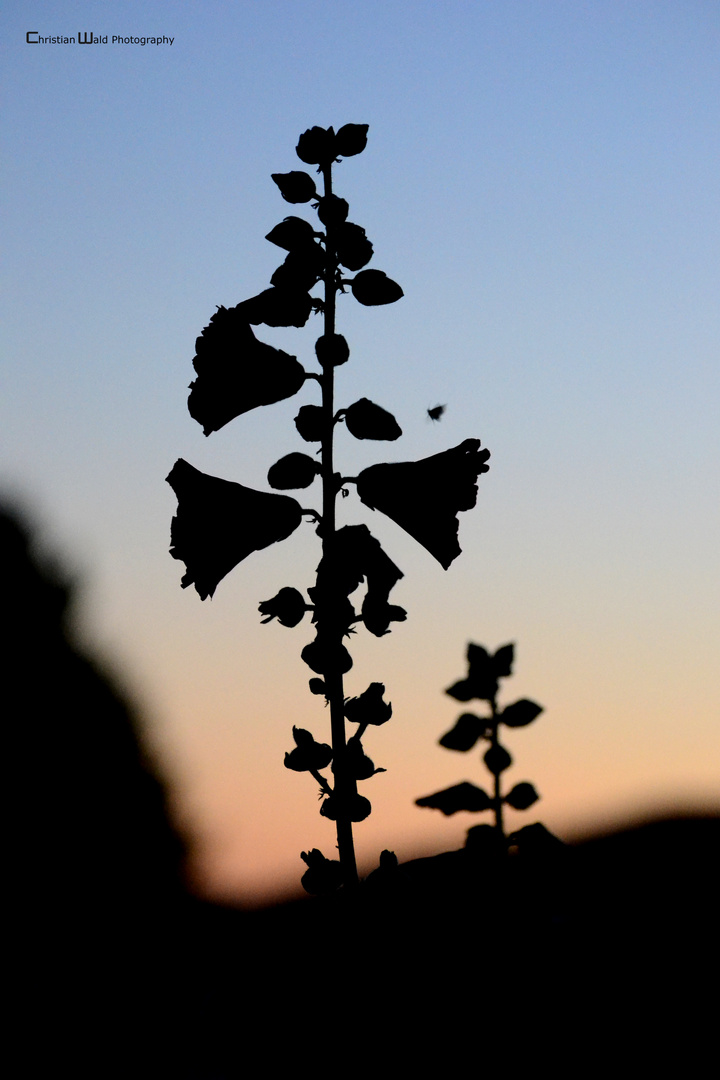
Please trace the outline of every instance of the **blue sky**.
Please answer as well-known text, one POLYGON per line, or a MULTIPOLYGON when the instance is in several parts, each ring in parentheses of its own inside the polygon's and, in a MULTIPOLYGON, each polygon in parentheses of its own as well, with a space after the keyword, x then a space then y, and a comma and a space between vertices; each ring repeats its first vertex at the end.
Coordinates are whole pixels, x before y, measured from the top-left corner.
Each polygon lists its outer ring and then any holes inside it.
MULTIPOLYGON (((311 529, 249 560, 223 582, 211 604, 179 589, 181 567, 166 554, 175 499, 163 479, 179 455, 205 471, 264 489, 268 465, 299 444, 291 418, 312 393, 248 414, 206 440, 185 409, 194 340, 218 304, 232 305, 266 287, 279 253, 262 238, 288 212, 269 174, 300 167, 293 150, 299 134, 313 124, 369 123, 368 150, 336 169, 336 187, 376 247, 372 264, 401 283, 406 296, 390 308, 365 309, 346 298, 338 319, 353 349, 338 395, 370 397, 397 415, 405 437, 391 448, 339 445, 347 469, 385 459, 414 459, 478 436, 493 454, 475 510, 461 517, 462 555, 447 574, 394 526, 347 499, 347 521, 367 521, 406 575, 398 591, 410 618, 380 642, 357 641, 350 693, 377 679, 386 682, 396 713, 369 749, 390 770, 369 784, 375 811, 358 836, 368 861, 384 845, 404 850, 460 843, 470 818, 437 821, 411 803, 436 785, 482 777, 477 763, 435 746, 456 713, 441 689, 462 674, 465 643, 518 641, 517 673, 507 695, 536 697, 547 710, 533 728, 515 735, 518 779, 533 779, 544 796, 536 814, 563 834, 653 806, 693 805, 709 798, 720 780, 717 694, 718 156, 720 10, 713 2, 415 2, 171 2, 5 4, 2 19, 5 387, 2 405, 2 485, 26 504, 83 586, 78 618, 83 637, 110 658, 143 707, 149 736, 174 784, 178 816, 198 839, 197 874, 215 894, 243 896, 298 880, 300 847, 333 847, 331 827, 317 816, 312 785, 281 768, 292 724, 324 728, 298 655, 311 632, 258 625, 256 606, 283 585, 310 585, 319 552, 311 529), (27 45, 25 32, 168 35, 172 46, 27 45), (430 424, 426 409, 447 403, 442 423, 430 424)), ((260 331, 260 335, 310 363, 315 331, 260 331)))

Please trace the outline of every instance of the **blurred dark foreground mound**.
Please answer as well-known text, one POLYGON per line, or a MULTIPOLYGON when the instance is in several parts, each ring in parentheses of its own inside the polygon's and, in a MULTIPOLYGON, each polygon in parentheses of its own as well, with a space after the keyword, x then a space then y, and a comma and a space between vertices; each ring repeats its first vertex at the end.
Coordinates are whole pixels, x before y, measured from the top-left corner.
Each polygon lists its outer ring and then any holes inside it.
POLYGON ((44 1076, 66 1071, 77 1077, 184 1077, 210 1080, 289 1068, 342 1075, 501 1069, 510 1076, 541 1066, 582 1075, 608 1065, 618 1072, 693 1067, 717 1029, 719 818, 656 821, 570 847, 539 842, 535 850, 500 859, 491 849, 450 852, 371 875, 355 894, 309 899, 250 914, 201 902, 187 894, 182 875, 185 848, 168 819, 165 788, 142 748, 135 716, 102 671, 75 650, 66 629, 67 589, 35 556, 27 533, 11 515, 1 514, 0 539, 9 605, 8 634, 2 653, 10 791, 9 929, 13 1056, 23 1062, 18 1074, 44 1076))

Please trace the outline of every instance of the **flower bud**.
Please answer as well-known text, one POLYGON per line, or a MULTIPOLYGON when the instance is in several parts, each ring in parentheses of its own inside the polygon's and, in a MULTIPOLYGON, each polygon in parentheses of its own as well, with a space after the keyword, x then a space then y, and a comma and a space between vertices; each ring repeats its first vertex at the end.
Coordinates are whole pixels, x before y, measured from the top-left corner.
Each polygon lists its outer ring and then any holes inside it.
POLYGON ((301 407, 295 419, 295 426, 301 436, 305 441, 312 442, 320 442, 323 436, 324 420, 323 410, 320 406, 314 405, 306 405, 301 407))
POLYGON ((320 221, 327 226, 337 225, 345 221, 349 211, 349 205, 347 201, 335 195, 324 196, 319 198, 317 211, 320 221))
POLYGON ((264 625, 276 617, 280 624, 287 627, 293 627, 299 624, 305 613, 307 606, 301 593, 296 589, 289 587, 283 587, 272 599, 259 603, 259 612, 266 617, 261 620, 264 625))
POLYGON ((322 366, 339 366, 349 359, 350 351, 346 340, 342 334, 333 334, 331 335, 324 335, 317 339, 315 346, 316 355, 322 366))
POLYGON ((320 470, 320 465, 309 456, 301 453, 294 452, 285 456, 275 463, 268 471, 268 482, 272 488, 283 490, 309 487, 320 470))
POLYGON ((358 697, 349 699, 345 702, 344 713, 349 722, 365 725, 373 725, 378 726, 389 720, 392 714, 392 704, 384 702, 383 697, 385 690, 384 684, 375 681, 358 697))
POLYGON ((335 136, 335 155, 344 157, 353 156, 362 152, 367 144, 367 135, 369 124, 346 124, 339 129, 335 136))
POLYGON ((271 177, 278 187, 284 199, 291 203, 307 203, 317 195, 314 181, 307 173, 300 171, 292 171, 285 174, 271 174, 271 177))
POLYGON ((395 302, 404 296, 402 288, 382 271, 376 270, 363 270, 353 279, 351 287, 353 294, 358 301, 365 306, 379 306, 395 302))
POLYGON ((347 428, 354 437, 361 440, 366 439, 377 440, 394 441, 402 435, 402 431, 393 415, 366 398, 361 398, 350 406, 345 412, 345 423, 347 428))
POLYGON ((296 153, 301 160, 309 164, 326 164, 332 161, 338 152, 335 148, 335 134, 332 127, 325 129, 314 125, 300 136, 296 149, 296 153))

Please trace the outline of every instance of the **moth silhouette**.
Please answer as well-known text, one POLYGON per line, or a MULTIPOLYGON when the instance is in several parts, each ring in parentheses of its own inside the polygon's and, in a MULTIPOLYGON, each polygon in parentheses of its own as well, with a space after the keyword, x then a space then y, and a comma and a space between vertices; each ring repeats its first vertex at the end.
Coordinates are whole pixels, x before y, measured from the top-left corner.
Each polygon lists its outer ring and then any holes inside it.
POLYGON ((427 410, 428 417, 434 422, 439 422, 447 407, 446 405, 439 404, 434 407, 427 410))

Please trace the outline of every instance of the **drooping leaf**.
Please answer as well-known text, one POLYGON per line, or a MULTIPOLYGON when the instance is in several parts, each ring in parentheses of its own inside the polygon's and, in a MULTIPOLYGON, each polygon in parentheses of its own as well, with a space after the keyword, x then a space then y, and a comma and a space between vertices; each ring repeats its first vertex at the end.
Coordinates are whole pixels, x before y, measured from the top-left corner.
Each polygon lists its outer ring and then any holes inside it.
POLYGON ((286 455, 277 461, 268 471, 268 482, 274 489, 285 490, 306 488, 310 486, 320 471, 320 466, 317 461, 305 454, 296 452, 286 455))
POLYGON ((201 425, 206 436, 222 427, 237 416, 254 408, 274 403, 296 394, 305 381, 306 373, 295 357, 256 339, 247 319, 237 310, 220 307, 196 341, 196 355, 192 363, 199 378, 190 384, 188 407, 191 416, 201 425))
POLYGON ((299 624, 304 616, 307 606, 304 598, 298 590, 290 587, 283 587, 272 599, 259 603, 259 613, 266 617, 261 620, 264 625, 276 617, 281 625, 291 628, 299 624))
POLYGON ((312 442, 320 442, 323 436, 324 420, 323 410, 320 406, 314 405, 303 405, 295 418, 295 425, 298 432, 305 441, 312 442))
POLYGON ((453 728, 439 739, 439 744, 445 748, 462 752, 470 750, 485 734, 488 722, 484 719, 470 713, 463 713, 458 718, 453 728))
POLYGON ((383 700, 385 689, 384 684, 376 682, 371 684, 362 694, 357 697, 348 699, 345 703, 344 714, 350 722, 363 726, 371 725, 376 726, 382 725, 389 720, 392 714, 392 705, 383 700))
POLYGON ((339 366, 349 359, 350 352, 348 344, 343 335, 338 334, 320 336, 315 343, 315 351, 318 359, 322 366, 339 366))
POLYGON ((310 202, 317 194, 314 181, 308 174, 302 171, 293 171, 283 174, 270 174, 285 200, 293 204, 310 202))
POLYGON ((344 157, 354 156, 362 152, 367 144, 367 134, 369 125, 363 124, 346 124, 339 129, 335 137, 335 154, 344 157))
POLYGON ((364 439, 394 441, 402 435, 402 431, 393 415, 366 398, 361 398, 345 410, 345 423, 347 428, 354 437, 360 440, 364 439))
POLYGON ((351 286, 354 297, 365 306, 378 306, 393 303, 400 299, 404 294, 402 288, 382 271, 374 270, 363 270, 354 277, 351 286))
POLYGON ((499 715, 499 719, 507 726, 513 728, 523 727, 529 724, 538 717, 544 708, 527 699, 522 699, 506 707, 499 715))
POLYGON ((386 514, 428 550, 446 570, 461 551, 457 538, 458 524, 457 514, 474 506, 476 501, 478 475, 489 470, 485 463, 490 455, 487 450, 480 450, 480 440, 468 439, 456 447, 420 461, 377 465, 362 471, 357 478, 357 492, 363 504, 386 514))
POLYGON ((178 509, 171 526, 171 556, 186 563, 186 573, 181 582, 183 589, 193 583, 202 600, 212 596, 220 580, 251 553, 287 538, 301 523, 302 507, 290 497, 257 491, 201 472, 182 459, 178 459, 167 478, 178 499, 178 509))
POLYGON ((493 803, 487 793, 482 789, 469 782, 464 782, 428 796, 416 800, 416 805, 440 810, 444 815, 449 816, 460 811, 478 812, 490 808, 493 803))
POLYGON ((525 810, 538 801, 539 796, 532 784, 528 782, 522 782, 515 785, 511 790, 504 798, 504 802, 516 810, 525 810))
POLYGON ((315 231, 310 223, 303 219, 293 216, 288 216, 268 233, 265 238, 272 243, 288 251, 305 248, 313 243, 315 238, 315 231))

